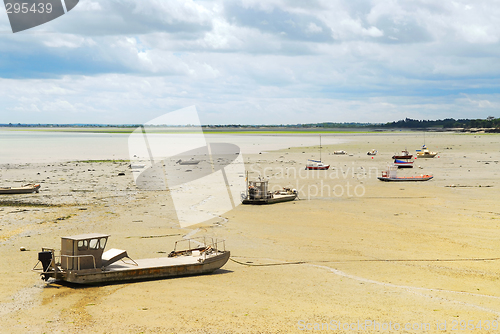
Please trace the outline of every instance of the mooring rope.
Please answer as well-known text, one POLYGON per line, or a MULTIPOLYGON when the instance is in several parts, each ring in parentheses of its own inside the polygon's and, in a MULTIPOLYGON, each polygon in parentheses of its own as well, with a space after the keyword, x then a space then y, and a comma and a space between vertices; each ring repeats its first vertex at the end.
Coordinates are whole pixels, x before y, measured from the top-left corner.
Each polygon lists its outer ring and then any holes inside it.
POLYGON ((269 266, 290 265, 294 265, 316 263, 337 263, 360 262, 445 262, 468 261, 493 261, 500 260, 500 257, 496 258, 475 258, 453 259, 372 259, 350 260, 330 260, 308 261, 282 262, 276 263, 259 264, 247 263, 241 262, 234 259, 233 255, 230 260, 238 264, 248 266, 269 266))

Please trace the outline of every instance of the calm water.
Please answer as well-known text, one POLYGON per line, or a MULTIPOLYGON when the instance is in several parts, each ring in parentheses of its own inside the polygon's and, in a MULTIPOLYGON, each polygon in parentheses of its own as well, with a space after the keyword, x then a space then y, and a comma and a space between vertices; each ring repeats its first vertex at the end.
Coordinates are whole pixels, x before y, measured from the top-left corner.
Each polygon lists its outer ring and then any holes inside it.
MULTIPOLYGON (((89 133, 34 131, 20 131, 0 130, 0 164, 15 163, 48 162, 83 160, 129 159, 129 153, 128 144, 129 134, 89 133)), ((208 142, 224 142, 238 145, 244 154, 252 154, 291 147, 310 146, 319 145, 319 138, 317 134, 305 135, 276 135, 210 134, 205 136, 208 142)), ((322 134, 322 145, 338 144, 346 140, 322 134)), ((179 141, 188 140, 190 135, 186 134, 175 134, 179 141)))

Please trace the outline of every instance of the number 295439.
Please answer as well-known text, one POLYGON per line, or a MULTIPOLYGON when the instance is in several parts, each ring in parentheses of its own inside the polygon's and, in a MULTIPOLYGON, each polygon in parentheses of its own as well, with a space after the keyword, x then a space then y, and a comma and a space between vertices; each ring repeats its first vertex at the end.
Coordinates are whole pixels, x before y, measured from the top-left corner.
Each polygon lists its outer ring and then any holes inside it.
POLYGON ((22 13, 40 13, 38 14, 47 13, 51 13, 53 8, 51 3, 33 3, 30 7, 30 4, 26 3, 6 3, 6 9, 8 14, 17 13, 15 14, 22 13))

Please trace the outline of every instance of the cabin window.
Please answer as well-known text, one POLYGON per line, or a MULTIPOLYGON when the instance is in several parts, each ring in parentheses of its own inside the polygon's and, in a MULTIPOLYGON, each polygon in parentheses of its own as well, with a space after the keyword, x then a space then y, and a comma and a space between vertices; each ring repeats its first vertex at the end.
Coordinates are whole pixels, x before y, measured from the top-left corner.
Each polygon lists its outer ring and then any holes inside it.
POLYGON ((106 243, 107 239, 105 238, 101 238, 100 241, 100 248, 103 249, 105 248, 106 243))
POLYGON ((78 250, 80 250, 80 251, 88 249, 88 240, 79 240, 78 243, 78 250))
POLYGON ((90 242, 90 248, 93 249, 98 249, 99 247, 99 239, 91 239, 90 242))

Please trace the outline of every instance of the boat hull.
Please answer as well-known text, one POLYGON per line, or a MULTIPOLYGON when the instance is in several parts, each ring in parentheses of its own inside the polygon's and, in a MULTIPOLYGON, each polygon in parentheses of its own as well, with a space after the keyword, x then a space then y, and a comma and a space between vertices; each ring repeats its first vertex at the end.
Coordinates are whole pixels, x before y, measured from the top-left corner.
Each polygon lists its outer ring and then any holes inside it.
POLYGON ((395 159, 394 164, 396 166, 398 166, 398 168, 413 168, 413 161, 405 161, 397 159, 395 159))
POLYGON ((0 188, 0 194, 24 194, 36 192, 38 193, 39 191, 40 185, 38 184, 36 185, 32 185, 14 188, 0 188))
POLYGON ((278 197, 269 198, 265 199, 244 199, 241 204, 247 204, 260 205, 278 203, 282 202, 286 202, 295 200, 297 196, 295 195, 282 195, 278 197))
POLYGON ((414 177, 397 177, 393 178, 389 177, 379 177, 377 178, 381 181, 390 182, 408 182, 423 181, 427 181, 433 178, 433 176, 416 176, 414 177))
POLYGON ((212 257, 207 257, 204 261, 195 263, 171 265, 161 265, 161 260, 168 262, 169 258, 151 259, 137 260, 138 265, 126 264, 114 264, 102 269, 94 269, 63 272, 52 275, 55 279, 78 284, 91 284, 110 283, 128 281, 154 280, 184 276, 199 275, 211 273, 225 265, 230 256, 230 252, 226 251, 212 257))
POLYGON ((321 166, 317 167, 313 166, 306 166, 306 170, 328 170, 330 166, 329 165, 327 166, 321 166))
POLYGON ((395 155, 391 158, 394 159, 412 159, 413 155, 395 155))

